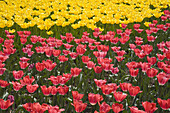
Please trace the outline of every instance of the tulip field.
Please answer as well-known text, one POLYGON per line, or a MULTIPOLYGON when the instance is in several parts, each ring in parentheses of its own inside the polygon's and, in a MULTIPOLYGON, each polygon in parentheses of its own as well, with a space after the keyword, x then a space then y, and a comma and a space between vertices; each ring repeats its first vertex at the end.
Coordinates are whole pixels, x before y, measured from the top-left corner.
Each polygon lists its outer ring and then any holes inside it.
POLYGON ((0 0, 0 113, 91 113, 170 113, 170 23, 170 0, 77 0, 0 0))

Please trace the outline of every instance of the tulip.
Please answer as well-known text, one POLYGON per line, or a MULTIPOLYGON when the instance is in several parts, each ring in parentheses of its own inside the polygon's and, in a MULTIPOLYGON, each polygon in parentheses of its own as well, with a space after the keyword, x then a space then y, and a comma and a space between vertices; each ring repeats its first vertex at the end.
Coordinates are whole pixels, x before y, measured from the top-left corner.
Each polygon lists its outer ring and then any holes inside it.
POLYGON ((7 87, 7 86, 11 84, 6 81, 2 80, 0 80, 0 86, 3 88, 7 87))
POLYGON ((28 85, 32 84, 35 79, 34 80, 34 76, 33 75, 31 79, 28 74, 27 76, 23 77, 23 80, 20 80, 21 84, 24 85, 28 85))
POLYGON ((18 80, 22 78, 24 74, 22 70, 18 71, 13 71, 13 75, 16 81, 17 80, 18 80))
POLYGON ((90 93, 88 95, 88 99, 91 105, 95 105, 98 101, 99 102, 103 100, 103 98, 100 94, 96 94, 90 93))
POLYGON ((45 96, 49 96, 51 92, 52 88, 50 85, 48 88, 44 85, 42 86, 40 86, 42 91, 45 96))
POLYGON ((73 103, 70 104, 73 105, 75 109, 76 112, 81 112, 85 110, 87 105, 87 103, 84 103, 81 101, 74 100, 73 103))
POLYGON ((71 74, 73 77, 77 77, 80 73, 82 70, 83 69, 75 68, 71 68, 71 74))
POLYGON ((138 86, 130 86, 128 92, 129 90, 130 95, 132 96, 136 96, 137 94, 142 92, 141 90, 140 92, 140 87, 138 86))
POLYGON ((113 94, 115 98, 115 99, 117 102, 121 102, 126 98, 127 94, 120 92, 114 92, 114 94, 113 94))
POLYGON ((38 84, 33 84, 35 85, 27 85, 26 88, 29 93, 34 93, 37 89, 39 87, 38 84))
POLYGON ((123 107, 123 105, 122 104, 114 103, 112 105, 112 111, 113 109, 114 113, 118 113, 124 110, 123 107))
POLYGON ((17 82, 12 81, 12 84, 15 91, 19 91, 23 86, 23 85, 16 81, 17 82))
POLYGON ((3 110, 5 110, 13 104, 15 102, 11 102, 9 99, 6 101, 2 99, 0 99, 0 108, 3 110))
POLYGON ((111 107, 105 102, 103 102, 100 106, 99 104, 100 108, 99 109, 100 113, 108 113, 110 111, 111 107))
POLYGON ((81 100, 83 98, 84 94, 79 94, 78 91, 72 91, 72 95, 74 100, 81 100))
POLYGON ((156 103, 151 103, 147 101, 143 102, 142 101, 142 105, 147 113, 152 113, 158 109, 156 106, 156 103))
POLYGON ((168 110, 170 107, 170 99, 164 100, 160 99, 162 98, 157 98, 157 101, 160 106, 163 110, 168 110))

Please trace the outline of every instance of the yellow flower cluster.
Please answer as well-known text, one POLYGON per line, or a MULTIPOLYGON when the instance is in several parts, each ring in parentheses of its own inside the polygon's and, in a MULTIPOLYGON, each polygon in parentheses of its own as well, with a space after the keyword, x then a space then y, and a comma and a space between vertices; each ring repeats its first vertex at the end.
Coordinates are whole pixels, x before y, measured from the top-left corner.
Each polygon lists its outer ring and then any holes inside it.
POLYGON ((38 28, 42 30, 48 30, 54 25, 65 27, 65 26, 70 25, 75 29, 82 27, 80 26, 85 26, 92 29, 97 28, 96 23, 100 21, 103 24, 114 24, 114 23, 118 24, 122 23, 126 24, 136 22, 140 22, 146 17, 151 18, 149 17, 155 16, 156 18, 160 17, 163 13, 162 11, 161 13, 161 8, 167 8, 167 6, 170 2, 169 0, 2 0, 4 1, 0 1, 0 28, 9 27, 13 26, 15 22, 16 23, 23 28, 28 28, 37 25, 38 28))

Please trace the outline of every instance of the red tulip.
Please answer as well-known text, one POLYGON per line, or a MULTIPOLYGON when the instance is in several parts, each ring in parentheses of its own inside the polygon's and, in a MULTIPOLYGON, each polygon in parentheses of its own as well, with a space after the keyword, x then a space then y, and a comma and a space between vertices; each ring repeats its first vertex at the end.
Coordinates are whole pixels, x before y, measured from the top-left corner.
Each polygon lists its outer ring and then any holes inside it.
POLYGON ((158 72, 158 70, 154 68, 150 68, 152 69, 148 69, 146 72, 147 76, 151 78, 156 76, 156 75, 158 72))
POLYGON ((62 51, 65 56, 66 56, 71 52, 68 50, 64 50, 62 51))
POLYGON ((94 79, 95 84, 96 82, 97 87, 101 88, 101 86, 105 85, 107 81, 106 82, 106 78, 105 80, 100 80, 94 79))
POLYGON ((89 50, 93 50, 97 47, 95 46, 93 46, 90 44, 87 46, 91 49, 89 50))
POLYGON ((6 81, 2 80, 0 80, 0 86, 3 88, 7 87, 7 86, 11 84, 6 81))
POLYGON ((27 85, 26 88, 29 93, 34 93, 37 89, 39 87, 38 84, 33 84, 35 85, 27 85))
POLYGON ((165 46, 165 42, 160 42, 162 43, 158 43, 157 46, 159 50, 163 50, 163 49, 165 46))
POLYGON ((9 100, 5 101, 2 99, 0 99, 0 108, 3 110, 5 110, 13 104, 15 102, 12 102, 8 99, 9 100))
POLYGON ((71 68, 71 74, 73 77, 77 77, 80 73, 82 70, 83 69, 75 68, 71 68))
POLYGON ((86 64, 89 60, 90 60, 92 59, 87 56, 82 56, 82 62, 86 64))
POLYGON ((51 89, 51 93, 52 95, 56 95, 58 91, 58 90, 55 86, 51 86, 52 88, 51 89))
POLYGON ((103 100, 103 98, 100 94, 96 94, 90 93, 88 95, 88 99, 91 105, 95 105, 98 101, 99 102, 103 100))
POLYGON ((134 24, 134 26, 133 26, 135 30, 139 29, 140 25, 141 24, 134 24))
POLYGON ((141 65, 142 71, 145 72, 151 67, 151 64, 144 62, 145 63, 140 63, 141 65))
POLYGON ((134 61, 126 63, 126 65, 129 69, 133 68, 133 69, 141 67, 139 66, 141 65, 137 62, 134 61))
POLYGON ((119 71, 118 67, 114 67, 116 68, 112 68, 111 71, 113 74, 117 74, 119 71))
POLYGON ((170 99, 164 100, 160 99, 162 98, 157 98, 157 101, 160 106, 163 110, 168 110, 170 107, 170 99))
POLYGON ((27 38, 20 38, 21 44, 25 44, 27 42, 27 38))
POLYGON ((34 111, 31 109, 33 108, 33 104, 31 103, 25 103, 27 104, 23 104, 23 108, 28 111, 30 112, 34 111))
POLYGON ((60 62, 63 62, 68 61, 68 58, 63 55, 60 55, 58 58, 60 62))
POLYGON ((61 51, 62 50, 57 50, 53 49, 53 56, 56 57, 60 55, 61 51))
POLYGON ((163 62, 158 62, 157 65, 159 69, 163 69, 166 68, 166 64, 163 62))
POLYGON ((120 44, 124 44, 131 38, 129 36, 125 36, 121 38, 118 40, 122 43, 120 44))
POLYGON ((134 106, 130 107, 130 109, 131 113, 147 113, 147 112, 140 110, 138 110, 138 108, 134 106))
POLYGON ((42 63, 44 63, 45 67, 48 71, 52 71, 57 64, 52 62, 53 61, 49 60, 44 61, 43 59, 42 63))
POLYGON ((165 57, 165 55, 159 54, 157 54, 158 59, 162 61, 165 57))
POLYGON ((79 44, 81 41, 81 39, 75 39, 73 40, 77 43, 75 44, 79 44))
POLYGON ((63 45, 65 46, 64 47, 68 50, 75 45, 71 45, 67 43, 63 45))
POLYGON ((84 103, 81 101, 74 100, 73 103, 70 104, 73 105, 75 109, 76 112, 81 112, 85 110, 87 105, 87 103, 84 103))
POLYGON ((0 75, 3 75, 4 71, 5 73, 6 68, 0 68, 0 75))
POLYGON ((19 63, 21 68, 21 69, 25 69, 29 64, 30 63, 20 61, 19 63))
POLYGON ((98 74, 102 72, 103 68, 99 66, 95 66, 97 67, 93 67, 93 68, 96 74, 97 72, 98 74))
POLYGON ((61 112, 66 110, 64 109, 58 109, 60 108, 56 105, 57 106, 51 106, 51 104, 48 108, 48 112, 51 113, 61 113, 61 112))
POLYGON ((127 95, 127 94, 120 92, 114 92, 114 96, 116 101, 119 102, 123 101, 126 97, 127 95))
POLYGON ((107 52, 105 52, 93 51, 93 55, 94 53, 95 57, 100 58, 104 58, 107 54, 107 52))
POLYGON ((32 84, 35 79, 34 80, 34 76, 33 75, 31 79, 28 74, 27 76, 23 77, 23 81, 22 78, 20 81, 22 85, 28 85, 32 84))
POLYGON ((132 85, 131 83, 120 83, 120 88, 124 91, 128 91, 129 89, 132 85))
POLYGON ((114 38, 113 36, 111 39, 110 37, 110 42, 114 44, 117 44, 119 40, 119 38, 117 37, 114 38))
POLYGON ((79 55, 75 52, 70 52, 69 54, 73 60, 77 58, 76 57, 79 55))
POLYGON ((16 81, 17 82, 12 81, 13 87, 13 88, 15 91, 19 91, 23 86, 23 85, 16 81))
POLYGON ((166 73, 162 72, 158 74, 157 77, 159 84, 160 85, 164 85, 167 81, 168 83, 169 78, 170 80, 170 75, 169 77, 166 73))
POLYGON ((79 55, 83 55, 85 53, 86 49, 86 45, 79 44, 76 48, 76 50, 79 55))
POLYGON ((102 85, 101 88, 102 91, 104 95, 109 95, 110 93, 114 93, 117 89, 118 88, 117 84, 113 83, 110 83, 106 85, 102 85))
POLYGON ((136 96, 137 94, 142 92, 141 90, 140 92, 140 87, 138 86, 130 86, 128 92, 129 90, 130 95, 132 96, 136 96))
POLYGON ((0 37, 0 44, 2 44, 4 40, 4 39, 0 37))
POLYGON ((113 102, 112 109, 114 112, 114 113, 118 113, 124 110, 123 107, 123 105, 122 104, 114 103, 113 102))
POLYGON ((170 65, 163 67, 163 70, 166 72, 164 73, 170 74, 170 65))
POLYGON ((71 33, 66 33, 66 38, 65 38, 67 42, 68 43, 69 43, 76 37, 73 37, 71 33))
POLYGON ((87 64, 88 69, 91 69, 95 67, 95 66, 94 62, 90 61, 88 61, 87 64))
POLYGON ((147 101, 143 102, 142 101, 142 105, 147 113, 152 113, 158 109, 156 106, 156 103, 151 103, 147 101))
POLYGON ((144 54, 148 55, 152 52, 153 48, 153 46, 146 44, 147 45, 142 45, 141 48, 144 52, 144 54))
POLYGON ((135 44, 129 44, 129 48, 130 46, 131 50, 133 50, 137 47, 136 46, 135 44))
POLYGON ((23 57, 21 58, 20 59, 21 62, 26 62, 30 60, 29 58, 23 57))
POLYGON ((116 56, 114 57, 116 58, 118 62, 120 62, 126 57, 122 57, 116 56))
POLYGON ((151 57, 150 59, 148 55, 147 58, 148 64, 149 62, 152 66, 153 65, 155 64, 157 60, 156 61, 156 57, 151 57))
POLYGON ((52 88, 50 85, 48 88, 44 85, 42 86, 40 86, 42 91, 45 96, 49 96, 51 92, 52 88))
POLYGON ((69 88, 69 87, 65 85, 63 86, 64 87, 60 86, 57 88, 59 93, 59 94, 64 95, 68 92, 69 88))
POLYGON ((136 77, 138 75, 139 69, 134 70, 136 69, 130 69, 129 72, 130 70, 130 74, 132 77, 136 77))
POLYGON ((114 64, 110 64, 102 63, 101 65, 103 69, 103 70, 107 71, 111 71, 112 67, 113 69, 114 64))
POLYGON ((74 100, 81 100, 83 98, 84 94, 79 94, 78 91, 72 91, 72 95, 74 100))
POLYGON ((24 74, 22 70, 18 71, 13 71, 13 75, 16 81, 17 80, 18 80, 22 78, 24 74))
POLYGON ((108 113, 110 111, 111 107, 105 102, 103 102, 100 106, 99 104, 100 108, 99 110, 100 112, 101 113, 108 113))
POLYGON ((2 68, 6 65, 5 64, 4 65, 1 61, 0 64, 0 68, 2 68))
POLYGON ((109 46, 103 45, 97 45, 98 52, 99 51, 107 52, 109 50, 109 46))
POLYGON ((45 64, 43 63, 38 62, 38 64, 37 62, 35 66, 37 70, 37 71, 41 72, 42 71, 45 69, 45 64))

